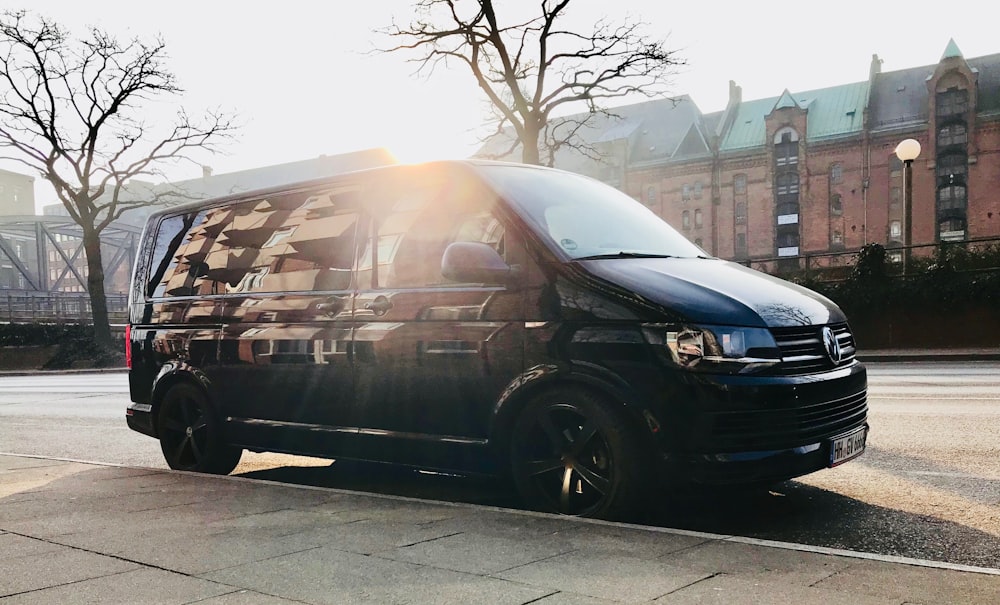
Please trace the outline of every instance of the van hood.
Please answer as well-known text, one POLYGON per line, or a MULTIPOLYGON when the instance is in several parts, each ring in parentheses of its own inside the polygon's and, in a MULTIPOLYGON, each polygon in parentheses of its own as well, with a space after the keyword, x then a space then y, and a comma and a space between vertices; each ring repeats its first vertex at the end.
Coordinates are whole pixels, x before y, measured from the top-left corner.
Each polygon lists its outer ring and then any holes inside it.
POLYGON ((728 261, 710 258, 616 258, 576 261, 587 273, 637 294, 650 302, 663 307, 667 314, 686 322, 761 327, 789 327, 846 322, 846 316, 833 302, 819 294, 800 286, 728 261))

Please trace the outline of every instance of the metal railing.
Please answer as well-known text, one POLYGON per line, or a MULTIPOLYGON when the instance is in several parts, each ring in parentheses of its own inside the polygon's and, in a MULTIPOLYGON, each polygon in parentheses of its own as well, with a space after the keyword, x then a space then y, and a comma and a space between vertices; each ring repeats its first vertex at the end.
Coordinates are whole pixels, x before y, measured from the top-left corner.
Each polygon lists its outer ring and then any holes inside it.
MULTIPOLYGON (((74 323, 87 324, 92 323, 93 316, 89 296, 85 293, 29 293, 0 293, 0 321, 10 323, 74 323)), ((127 294, 107 294, 107 300, 110 323, 125 323, 127 315, 127 294)))
MULTIPOLYGON (((975 254, 993 250, 996 260, 991 263, 968 264, 959 262, 958 272, 1000 272, 1000 237, 993 237, 906 246, 890 244, 885 246, 886 256, 885 268, 888 275, 903 276, 904 270, 903 258, 908 254, 909 266, 907 270, 910 275, 923 272, 936 263, 941 247, 961 252, 975 254)), ((780 276, 809 273, 820 281, 840 281, 848 277, 857 261, 859 250, 849 250, 791 256, 742 259, 735 261, 744 265, 769 274, 780 276)), ((984 254, 983 261, 989 257, 984 254)))

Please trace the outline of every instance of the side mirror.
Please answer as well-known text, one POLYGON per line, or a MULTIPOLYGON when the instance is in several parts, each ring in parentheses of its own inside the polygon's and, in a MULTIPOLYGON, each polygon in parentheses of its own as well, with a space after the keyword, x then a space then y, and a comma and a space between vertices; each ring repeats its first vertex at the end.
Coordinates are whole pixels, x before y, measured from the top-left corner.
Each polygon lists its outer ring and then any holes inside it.
POLYGON ((495 249, 487 244, 479 242, 453 242, 446 248, 442 258, 441 271, 443 276, 452 281, 468 283, 482 283, 494 285, 505 284, 515 275, 516 270, 507 264, 495 249))

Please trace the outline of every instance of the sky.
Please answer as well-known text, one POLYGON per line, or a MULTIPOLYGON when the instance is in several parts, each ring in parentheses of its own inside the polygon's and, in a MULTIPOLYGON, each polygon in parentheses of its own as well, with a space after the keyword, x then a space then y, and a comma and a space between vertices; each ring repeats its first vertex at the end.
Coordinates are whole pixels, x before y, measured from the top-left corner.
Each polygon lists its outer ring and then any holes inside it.
MULTIPOLYGON (((138 2, 134 0, 0 0, 0 9, 27 9, 50 17, 72 31, 83 33, 91 24, 125 39, 163 37, 168 55, 167 65, 185 90, 183 96, 147 105, 150 121, 169 121, 178 105, 195 114, 217 107, 236 114, 243 125, 237 138, 219 154, 168 168, 167 175, 173 180, 201 177, 200 162, 222 173, 383 146, 405 162, 469 156, 478 148, 488 112, 467 67, 457 66, 420 77, 405 55, 370 52, 390 42, 373 32, 393 22, 408 23, 414 18, 413 0, 286 0, 280 3, 176 0, 169 2, 138 2)), ((567 23, 583 32, 599 19, 614 21, 628 17, 645 23, 650 37, 663 38, 686 64, 678 69, 670 90, 673 95, 688 94, 705 114, 725 108, 730 79, 741 86, 744 101, 780 95, 785 88, 795 92, 866 80, 873 53, 880 55, 883 72, 937 63, 951 37, 967 58, 1000 53, 1000 39, 996 34, 1000 3, 984 0, 966 1, 951 19, 937 1, 886 2, 843 0, 833 3, 750 2, 734 0, 675 2, 668 0, 572 0, 567 23)), ((505 0, 497 3, 501 19, 507 10, 529 11, 538 0, 505 0)), ((38 179, 35 194, 39 206, 56 200, 48 185, 38 179)), ((27 173, 26 167, 4 162, 0 167, 27 173)))

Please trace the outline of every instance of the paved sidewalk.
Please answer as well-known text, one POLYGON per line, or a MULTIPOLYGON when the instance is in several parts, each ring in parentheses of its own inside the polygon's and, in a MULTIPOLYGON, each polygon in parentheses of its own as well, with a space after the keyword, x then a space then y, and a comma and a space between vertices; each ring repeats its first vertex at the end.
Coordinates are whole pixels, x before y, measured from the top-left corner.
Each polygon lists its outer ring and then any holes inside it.
POLYGON ((824 603, 881 604, 1000 603, 1000 572, 899 559, 879 560, 826 549, 771 544, 749 539, 574 519, 547 515, 271 483, 245 479, 0 455, 0 604, 143 603, 233 605, 297 603, 537 603, 543 605, 614 603, 824 603))

